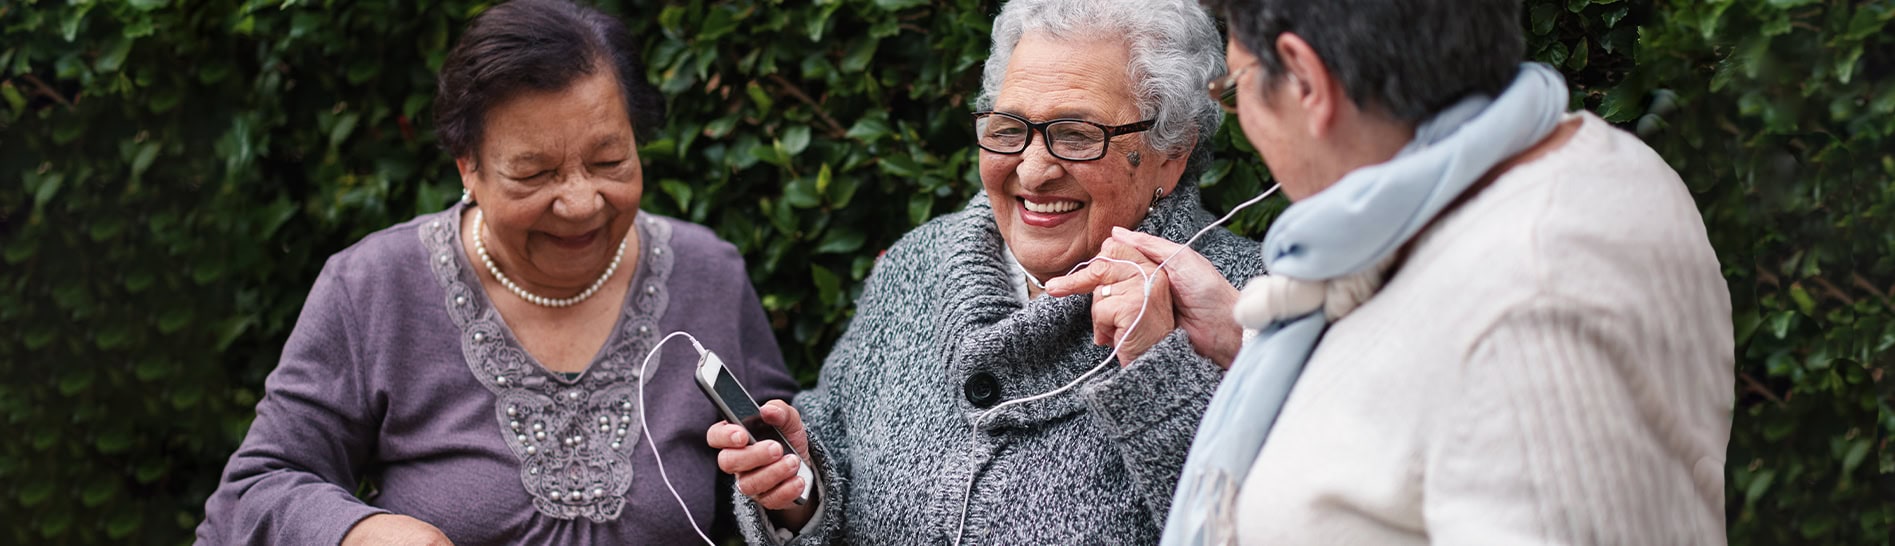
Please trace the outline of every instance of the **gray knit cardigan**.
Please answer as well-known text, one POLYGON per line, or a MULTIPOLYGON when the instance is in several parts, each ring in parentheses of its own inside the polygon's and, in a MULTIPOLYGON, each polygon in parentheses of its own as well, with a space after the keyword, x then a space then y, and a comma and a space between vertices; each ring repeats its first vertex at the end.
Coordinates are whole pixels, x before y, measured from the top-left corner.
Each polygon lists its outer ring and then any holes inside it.
MULTIPOLYGON (((794 399, 807 426, 823 487, 818 523, 791 544, 1155 544, 1193 436, 1222 371, 1197 353, 1182 330, 1176 330, 1126 368, 1115 363, 1080 386, 1053 397, 1003 408, 975 426, 984 407, 1057 389, 1104 360, 1110 348, 1092 344, 1089 295, 1020 301, 1001 254, 1003 246, 987 198, 978 195, 965 210, 933 220, 907 234, 877 262, 857 303, 856 315, 821 369, 818 385, 794 399)), ((1181 183, 1138 228, 1180 242, 1212 221, 1193 185, 1181 183)), ((1262 266, 1256 244, 1219 227, 1194 245, 1233 282, 1260 275, 1262 266)), ((736 517, 751 544, 775 544, 757 504, 736 493, 736 517)))

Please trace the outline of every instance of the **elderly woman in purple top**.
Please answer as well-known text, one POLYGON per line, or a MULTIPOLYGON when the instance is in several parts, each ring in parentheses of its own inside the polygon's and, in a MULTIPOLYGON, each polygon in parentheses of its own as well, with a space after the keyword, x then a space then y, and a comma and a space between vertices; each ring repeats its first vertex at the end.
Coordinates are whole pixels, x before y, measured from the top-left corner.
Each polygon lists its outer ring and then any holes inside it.
POLYGON ((494 7, 476 19, 444 61, 435 108, 440 140, 454 158, 468 195, 460 205, 377 232, 329 259, 313 287, 244 442, 231 458, 196 535, 201 543, 286 544, 683 544, 731 527, 729 485, 702 439, 705 427, 721 418, 692 383, 696 354, 687 343, 671 343, 644 369, 640 362, 667 331, 691 332, 761 398, 786 398, 794 389, 738 253, 703 227, 638 212, 643 180, 634 129, 662 118, 662 101, 643 80, 633 39, 620 23, 591 9, 559 0, 521 0, 494 7))

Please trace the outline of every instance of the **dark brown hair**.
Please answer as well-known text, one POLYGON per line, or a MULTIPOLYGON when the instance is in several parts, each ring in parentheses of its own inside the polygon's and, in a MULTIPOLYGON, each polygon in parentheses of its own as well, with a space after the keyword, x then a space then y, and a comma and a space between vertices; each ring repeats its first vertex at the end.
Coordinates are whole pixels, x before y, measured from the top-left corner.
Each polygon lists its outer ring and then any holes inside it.
POLYGON ((634 129, 642 134, 654 130, 664 121, 664 101, 657 91, 645 80, 637 45, 621 21, 596 10, 564 0, 514 0, 491 8, 475 18, 447 56, 441 69, 434 103, 436 136, 442 148, 455 158, 471 157, 482 142, 485 115, 492 106, 525 91, 558 91, 601 68, 609 69, 618 82, 634 129))

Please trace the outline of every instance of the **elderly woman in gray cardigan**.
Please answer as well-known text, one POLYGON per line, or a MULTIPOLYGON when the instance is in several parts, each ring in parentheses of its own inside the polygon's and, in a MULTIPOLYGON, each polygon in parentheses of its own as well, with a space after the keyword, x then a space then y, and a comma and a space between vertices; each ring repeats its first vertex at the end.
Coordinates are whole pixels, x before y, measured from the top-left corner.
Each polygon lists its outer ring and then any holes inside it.
MULTIPOLYGON (((1202 85, 1222 67, 1219 37, 1211 18, 1193 0, 1014 0, 997 16, 975 124, 984 191, 963 210, 912 230, 882 257, 869 277, 852 322, 821 370, 819 384, 789 405, 770 401, 763 412, 818 469, 815 498, 800 506, 792 502, 805 488, 794 472, 798 461, 773 442, 748 443, 741 428, 721 422, 706 432, 722 469, 738 476, 737 516, 750 543, 960 544, 1152 543, 1161 529, 1187 448, 1230 355, 1202 355, 1199 348, 1220 345, 1170 325, 1171 313, 1152 312, 1147 339, 1129 339, 1110 361, 1114 339, 1094 335, 1092 307, 1142 295, 1050 297, 1040 285, 1093 257, 1115 229, 1126 227, 1181 242, 1212 222, 1191 182, 1208 157, 1206 143, 1223 116, 1202 85)), ((1253 243, 1216 228, 1194 246, 1228 279, 1245 279, 1261 273, 1253 243)))

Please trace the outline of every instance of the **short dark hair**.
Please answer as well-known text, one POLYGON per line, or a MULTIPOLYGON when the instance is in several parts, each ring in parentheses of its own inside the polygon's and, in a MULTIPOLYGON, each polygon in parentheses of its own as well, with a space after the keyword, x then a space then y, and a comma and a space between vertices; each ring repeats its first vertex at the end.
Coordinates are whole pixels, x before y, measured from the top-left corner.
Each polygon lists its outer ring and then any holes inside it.
POLYGON ((491 8, 475 18, 446 57, 440 72, 434 104, 436 136, 442 148, 456 158, 472 156, 483 140, 484 116, 492 106, 525 91, 559 91, 602 67, 610 70, 618 82, 635 131, 649 132, 664 122, 664 102, 656 89, 646 82, 637 45, 622 22, 593 8, 577 5, 568 0, 514 0, 491 8))
POLYGON ((1206 0, 1212 8, 1225 14, 1230 35, 1257 56, 1268 78, 1281 76, 1283 68, 1274 48, 1277 38, 1287 32, 1304 39, 1315 51, 1352 100, 1365 108, 1381 107, 1394 118, 1411 123, 1426 119, 1473 93, 1497 95, 1511 83, 1525 54, 1520 0, 1206 0))

